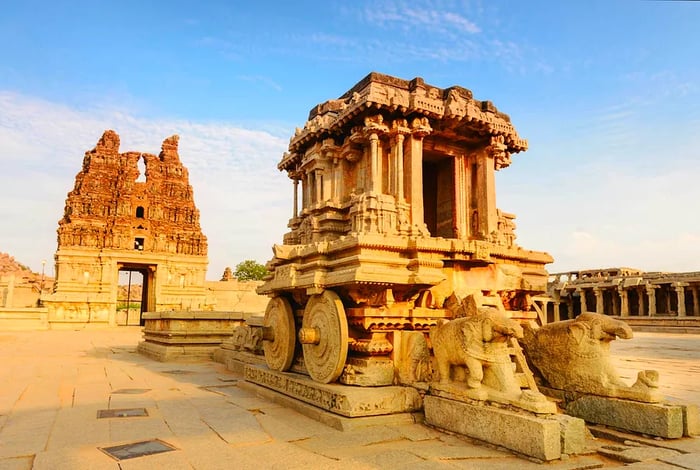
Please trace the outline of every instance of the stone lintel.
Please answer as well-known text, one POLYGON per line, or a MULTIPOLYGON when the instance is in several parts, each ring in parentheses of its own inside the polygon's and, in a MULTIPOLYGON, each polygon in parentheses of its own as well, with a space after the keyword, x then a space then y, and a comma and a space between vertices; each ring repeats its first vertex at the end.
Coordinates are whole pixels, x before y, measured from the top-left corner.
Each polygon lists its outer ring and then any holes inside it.
POLYGON ((411 387, 391 386, 371 388, 348 386, 337 384, 322 384, 300 374, 279 372, 270 370, 263 366, 246 365, 245 370, 245 379, 250 382, 273 390, 331 412, 348 417, 372 416, 419 411, 423 405, 417 390, 411 387))
POLYGON ((620 429, 666 438, 679 438, 683 436, 684 430, 683 408, 679 406, 660 403, 645 403, 628 400, 596 396, 583 396, 567 404, 566 410, 567 414, 581 418, 588 422, 607 425, 620 429))
POLYGON ((424 401, 425 419, 427 423, 442 429, 461 434, 509 449, 523 455, 547 461, 561 458, 561 426, 558 420, 551 418, 540 418, 490 406, 478 405, 430 396, 425 396, 424 401))

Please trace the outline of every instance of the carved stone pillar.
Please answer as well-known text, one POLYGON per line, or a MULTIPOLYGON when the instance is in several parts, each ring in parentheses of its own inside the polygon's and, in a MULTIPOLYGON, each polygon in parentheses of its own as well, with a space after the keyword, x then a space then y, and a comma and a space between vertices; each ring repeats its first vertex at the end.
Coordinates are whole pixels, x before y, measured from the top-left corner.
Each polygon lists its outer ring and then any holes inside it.
POLYGON ((644 301, 645 290, 641 288, 637 288, 638 306, 638 316, 645 316, 646 314, 645 310, 644 301))
POLYGON ((333 161, 333 170, 332 193, 332 200, 337 203, 341 202, 342 197, 343 179, 343 160, 335 158, 333 161))
POLYGON ((693 286, 692 290, 693 302, 693 315, 695 316, 699 316, 700 314, 700 299, 698 295, 698 288, 697 286, 693 286))
POLYGON ((649 308, 648 310, 648 314, 650 317, 656 315, 656 297, 655 292, 656 286, 650 285, 646 285, 646 292, 648 299, 649 308))
POLYGON ((375 133, 371 133, 369 138, 370 144, 370 169, 371 191, 377 194, 381 194, 381 185, 382 181, 381 176, 381 162, 379 158, 379 136, 375 133))
POLYGON ((623 289, 622 287, 618 287, 618 292, 620 296, 620 315, 623 317, 629 316, 629 307, 628 294, 627 290, 623 289))
POLYGON ((677 297, 678 313, 678 317, 682 317, 686 316, 685 297, 685 289, 683 285, 675 285, 674 288, 676 292, 677 297))
POLYGON ((298 186, 299 180, 295 178, 294 177, 293 184, 293 216, 295 219, 298 215, 298 186))
POLYGON ((453 172, 454 178, 453 182, 454 192, 453 198, 454 202, 453 211, 453 222, 455 231, 454 236, 457 238, 467 238, 469 234, 468 227, 469 222, 468 217, 469 210, 466 199, 464 195, 468 189, 467 178, 467 164, 468 160, 465 155, 458 155, 453 158, 453 172))
POLYGON ((593 290, 596 300, 596 313, 601 314, 605 314, 604 309, 604 301, 603 292, 602 288, 598 287, 594 287, 593 290))
POLYGON ((556 301, 554 302, 553 303, 553 321, 556 322, 560 321, 560 302, 556 301))
POLYGON ((408 172, 408 180, 410 181, 408 197, 411 205, 411 225, 423 231, 425 226, 424 217, 423 186, 423 138, 432 131, 432 130, 426 117, 421 119, 415 118, 411 124, 411 132, 407 149, 408 153, 405 157, 406 164, 405 168, 408 172))
POLYGON ((396 173, 397 181, 397 198, 400 202, 404 200, 404 169, 403 165, 404 161, 403 148, 405 138, 403 134, 398 134, 396 140, 397 155, 396 162, 397 169, 396 173))
POLYGON ((582 289, 579 289, 580 297, 580 301, 581 313, 586 313, 588 310, 586 303, 586 293, 585 289, 580 288, 582 289))
POLYGON ((324 178, 322 170, 314 170, 315 194, 315 202, 318 203, 322 202, 326 197, 324 193, 324 178))
POLYGON ((301 184, 301 208, 302 212, 307 206, 308 202, 308 196, 307 192, 308 192, 307 186, 308 187, 306 175, 302 173, 300 174, 301 184))
POLYGON ((405 199, 404 192, 404 147, 405 134, 409 133, 411 129, 408 129, 406 121, 402 119, 398 119, 392 123, 391 154, 392 159, 391 163, 392 169, 390 182, 391 192, 395 196, 397 201, 402 201, 405 199))

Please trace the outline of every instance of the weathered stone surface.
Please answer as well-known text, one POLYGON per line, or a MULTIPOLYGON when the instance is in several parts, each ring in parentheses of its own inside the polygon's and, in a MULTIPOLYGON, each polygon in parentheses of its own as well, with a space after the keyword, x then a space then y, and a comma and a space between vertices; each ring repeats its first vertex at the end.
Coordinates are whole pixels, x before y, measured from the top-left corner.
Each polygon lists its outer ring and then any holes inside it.
POLYGON ((108 129, 93 149, 85 153, 82 170, 76 176, 74 189, 68 194, 63 217, 59 222, 56 261, 56 281, 54 293, 42 300, 49 310, 48 319, 50 323, 115 323, 120 269, 138 271, 143 275, 143 298, 139 299, 143 311, 206 309, 204 282, 207 264, 207 239, 202 233, 187 170, 181 163, 178 153, 178 135, 165 139, 159 155, 136 152, 119 153, 119 135, 108 129), (145 166, 145 176, 138 169, 139 162, 145 166))
MULTIPOLYGON (((487 400, 510 405, 539 413, 556 413, 556 406, 537 390, 533 380, 529 390, 522 390, 520 381, 516 378, 515 369, 511 356, 515 351, 516 343, 511 344, 515 338, 522 338, 523 331, 519 323, 506 317, 503 312, 494 307, 479 307, 475 296, 469 296, 466 300, 469 307, 464 316, 431 328, 430 334, 439 380, 431 385, 431 393, 452 399, 487 400), (457 379, 455 367, 462 368, 467 378, 457 379)), ((524 359, 520 363, 521 368, 527 369, 526 373, 532 376, 524 359)))
POLYGON ((139 344, 138 351, 144 354, 161 361, 180 360, 196 360, 209 359, 225 340, 232 337, 235 328, 243 323, 243 315, 239 312, 213 312, 170 311, 166 312, 148 312, 143 314, 145 325, 143 332, 144 341, 139 344))
POLYGON ((419 410, 422 405, 421 397, 416 390, 410 387, 392 386, 377 388, 362 388, 333 384, 323 384, 315 382, 299 374, 276 372, 266 368, 247 365, 245 369, 245 377, 247 381, 269 388, 331 412, 350 417, 370 416, 410 412, 419 410))
POLYGON ((659 402, 662 398, 658 390, 658 373, 654 371, 641 371, 634 385, 628 386, 622 382, 610 359, 610 342, 617 337, 628 339, 633 337, 632 329, 623 322, 600 314, 592 313, 583 313, 574 320, 568 320, 547 324, 537 329, 527 328, 523 343, 528 357, 550 386, 557 389, 585 394, 590 394, 648 402, 659 402))
POLYGON ((391 385, 394 380, 394 367, 393 363, 389 358, 381 357, 369 357, 365 358, 361 357, 351 357, 346 361, 346 365, 339 379, 339 382, 348 385, 368 386, 387 385, 391 385))
POLYGON ((199 225, 199 213, 194 204, 192 187, 188 183, 188 172, 179 159, 177 134, 164 140, 160 155, 135 152, 119 153, 120 138, 114 131, 107 130, 92 151, 86 152, 81 172, 77 175, 74 189, 68 194, 64 215, 59 223, 58 240, 59 249, 71 247, 128 250, 138 249, 134 244, 134 236, 143 235, 142 251, 190 255, 207 256, 207 243, 199 225), (138 165, 142 158, 146 175, 141 175, 138 165))
POLYGON ((260 397, 295 411, 307 417, 338 430, 345 431, 359 429, 371 426, 383 426, 387 425, 398 426, 413 424, 420 422, 420 413, 410 412, 376 415, 347 417, 321 408, 278 391, 249 382, 241 382, 238 387, 245 390, 250 390, 260 397))
POLYGON ((585 448, 585 443, 587 431, 584 420, 563 414, 555 414, 551 418, 559 422, 561 433, 561 453, 570 455, 582 453, 585 448))
POLYGON ((583 396, 567 404, 566 413, 581 418, 589 422, 607 425, 622 429, 665 438, 679 438, 683 436, 684 427, 683 412, 681 406, 652 403, 644 403, 598 396, 583 396))
POLYGON ((657 459, 665 463, 671 464, 680 467, 684 469, 693 470, 700 470, 700 454, 697 453, 693 454, 682 454, 670 455, 666 454, 662 456, 657 457, 657 459))
POLYGON ((430 396, 425 396, 424 401, 424 409, 426 422, 434 426, 507 448, 521 454, 547 461, 557 459, 561 456, 561 436, 560 423, 555 419, 540 418, 511 411, 488 406, 478 405, 430 396))
POLYGON ((599 454, 627 463, 632 463, 657 460, 668 461, 668 460, 681 455, 679 452, 669 449, 664 449, 655 447, 620 445, 604 445, 598 449, 599 454))
POLYGON ((700 418, 698 405, 681 403, 672 403, 682 407, 684 429, 683 436, 696 436, 700 435, 700 418))
POLYGON ((609 427, 602 425, 588 424, 587 428, 594 437, 627 445, 630 444, 636 444, 651 447, 658 447, 668 449, 675 450, 683 454, 700 454, 700 438, 692 437, 677 439, 662 439, 629 431, 625 431, 609 427))
MULTIPOLYGON (((527 142, 518 136, 510 119, 490 102, 475 100, 470 90, 457 86, 443 89, 428 84, 421 78, 406 80, 372 72, 342 96, 314 106, 304 127, 297 130, 277 167, 292 179, 293 214, 282 244, 273 246, 274 258, 266 265, 270 273, 257 292, 288 300, 302 326, 298 335, 302 348, 289 345, 281 356, 294 355, 290 364, 275 368, 278 349, 265 347, 271 369, 305 372, 320 382, 343 382, 371 386, 386 385, 390 380, 425 388, 431 377, 427 332, 433 327, 456 316, 446 305, 446 299, 486 293, 490 306, 505 310, 506 317, 535 318, 532 296, 545 292, 547 274, 543 266, 553 260, 547 253, 523 249, 515 243, 514 216, 496 208, 495 172, 510 165, 512 155, 527 149, 527 142), (395 378, 378 366, 378 358, 392 360, 395 378), (309 313, 326 320, 307 326, 309 313), (319 302, 330 293, 338 297, 337 302, 319 302), (333 326, 347 319, 347 330, 333 326), (417 334, 402 336, 406 330, 417 334), (320 351, 320 362, 314 353, 320 351)), ((275 327, 271 310, 263 343, 274 343, 279 337, 290 338, 285 327, 275 327)), ((498 367, 527 367, 509 360, 498 367)))

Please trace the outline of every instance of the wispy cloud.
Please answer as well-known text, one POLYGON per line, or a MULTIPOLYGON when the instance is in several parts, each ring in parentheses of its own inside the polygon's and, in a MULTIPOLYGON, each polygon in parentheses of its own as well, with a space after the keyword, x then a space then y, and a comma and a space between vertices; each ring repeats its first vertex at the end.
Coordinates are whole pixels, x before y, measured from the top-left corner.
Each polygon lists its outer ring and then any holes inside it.
POLYGON ((369 23, 385 26, 394 26, 398 25, 402 28, 411 28, 418 27, 441 34, 458 33, 476 34, 481 32, 481 28, 472 21, 461 14, 456 12, 437 9, 429 4, 422 7, 415 2, 379 2, 365 8, 364 12, 365 18, 369 23))
POLYGON ((276 168, 276 164, 286 147, 286 140, 261 130, 244 128, 225 123, 184 121, 171 119, 147 119, 115 108, 98 106, 88 109, 76 109, 65 105, 7 92, 0 92, 0 179, 4 199, 0 209, 0 229, 1 251, 6 251, 36 269, 41 258, 50 259, 55 249, 55 233, 57 222, 62 215, 66 195, 73 187, 75 174, 80 170, 84 153, 93 147, 105 129, 114 129, 121 136, 121 151, 134 150, 158 154, 162 140, 173 134, 180 134, 180 156, 189 173, 204 232, 209 238, 210 278, 217 278, 226 266, 252 257, 263 263, 270 257, 272 244, 281 242, 291 210, 292 186, 276 168))
POLYGON ((260 75, 240 75, 236 77, 240 80, 252 83, 258 83, 270 88, 274 89, 276 91, 282 91, 282 87, 277 83, 273 80, 271 78, 260 75))

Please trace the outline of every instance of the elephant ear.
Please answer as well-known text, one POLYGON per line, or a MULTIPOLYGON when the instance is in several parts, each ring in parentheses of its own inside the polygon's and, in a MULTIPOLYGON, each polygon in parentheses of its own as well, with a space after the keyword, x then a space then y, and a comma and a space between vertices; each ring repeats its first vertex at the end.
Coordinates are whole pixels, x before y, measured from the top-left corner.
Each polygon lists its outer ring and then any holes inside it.
POLYGON ((580 344, 584 337, 586 333, 586 327, 579 323, 573 323, 568 326, 568 330, 570 334, 575 338, 576 344, 580 344))
POLYGON ((482 320, 482 340, 485 342, 489 342, 493 340, 493 323, 490 318, 486 318, 482 320))
POLYGON ((464 345, 468 345, 472 342, 477 340, 473 326, 469 324, 464 324, 461 329, 462 335, 462 340, 464 345))

